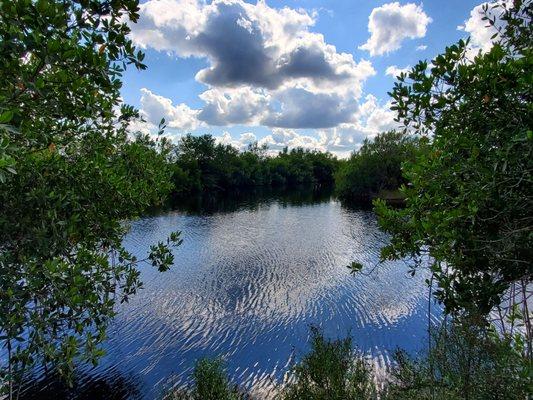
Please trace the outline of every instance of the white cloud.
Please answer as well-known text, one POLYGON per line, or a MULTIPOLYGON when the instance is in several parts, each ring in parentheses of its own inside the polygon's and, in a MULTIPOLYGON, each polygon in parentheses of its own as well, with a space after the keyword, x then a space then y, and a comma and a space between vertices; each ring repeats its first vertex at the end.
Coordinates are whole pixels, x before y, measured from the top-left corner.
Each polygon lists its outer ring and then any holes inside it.
POLYGON ((226 125, 245 124, 258 125, 264 114, 266 114, 270 99, 270 95, 263 89, 253 89, 249 87, 240 87, 242 88, 227 89, 212 88, 202 93, 200 97, 206 104, 198 115, 199 119, 211 125, 226 125))
POLYGON ((234 139, 229 132, 226 131, 225 130, 221 136, 215 136, 216 142, 226 145, 230 145, 240 150, 244 150, 251 144, 258 141, 256 135, 251 132, 247 132, 240 135, 238 139, 234 139))
POLYGON ((390 108, 390 101, 381 106, 373 95, 368 95, 358 111, 356 122, 344 123, 332 128, 318 129, 311 133, 294 129, 274 128, 271 134, 259 140, 259 145, 266 144, 273 153, 286 147, 291 148, 300 147, 324 151, 329 151, 340 157, 348 157, 352 151, 359 149, 365 138, 374 138, 378 133, 393 129, 397 129, 401 126, 394 120, 395 114, 390 108))
POLYGON ((400 124, 394 120, 396 114, 390 108, 392 104, 388 102, 383 106, 379 106, 374 96, 370 95, 366 97, 368 106, 367 110, 365 124, 365 131, 368 136, 374 136, 381 132, 401 128, 400 124))
POLYGON ((139 133, 143 135, 147 135, 151 136, 155 134, 157 129, 155 125, 145 121, 138 120, 134 120, 129 123, 128 128, 128 132, 133 135, 139 133))
POLYGON ((290 149, 297 148, 302 148, 310 150, 315 150, 326 151, 327 149, 324 143, 319 138, 308 134, 300 133, 292 129, 274 128, 271 134, 266 136, 258 141, 259 146, 267 145, 270 154, 274 154, 286 147, 290 149))
MULTIPOLYGON (((469 58, 472 58, 480 52, 488 52, 492 47, 495 39, 491 38, 498 30, 487 22, 482 20, 484 16, 483 9, 483 5, 489 5, 489 15, 498 16, 493 13, 491 8, 495 3, 482 3, 475 7, 470 12, 470 16, 464 23, 464 24, 457 27, 458 30, 464 31, 470 35, 470 48, 467 54, 469 58)), ((496 25, 501 27, 504 22, 496 18, 496 25)), ((496 3, 504 3, 510 4, 512 0, 505 0, 496 3)))
MULTIPOLYGON (((369 95, 362 101, 362 86, 365 80, 376 73, 370 61, 364 60, 355 61, 351 54, 339 52, 335 47, 325 42, 323 35, 310 31, 316 19, 316 13, 284 7, 280 9, 270 8, 263 0, 254 5, 238 0, 215 0, 210 3, 193 0, 151 0, 141 5, 139 24, 132 25, 132 37, 137 44, 179 57, 199 57, 207 60, 208 66, 196 73, 196 79, 208 87, 199 97, 205 103, 201 109, 195 110, 184 104, 174 105, 171 100, 156 94, 147 89, 142 90, 141 113, 153 126, 164 116, 170 128, 191 131, 203 126, 250 125, 250 130, 234 137, 226 131, 214 138, 220 143, 230 144, 242 150, 255 141, 269 146, 271 151, 299 147, 333 152, 340 156, 347 156, 359 147, 364 139, 396 126, 388 103, 381 106, 375 97, 369 95), (269 126, 272 132, 259 140, 254 131, 253 126, 269 126)), ((389 51, 406 37, 418 37, 424 34, 430 20, 420 8, 411 4, 400 8, 399 18, 401 31, 386 37, 385 52, 389 51), (422 34, 419 27, 411 28, 412 17, 424 27, 422 34), (405 11, 415 11, 415 16, 404 16, 405 11)), ((396 2, 382 7, 394 6, 396 2)))
POLYGON ((358 149, 361 145, 365 138, 373 138, 379 133, 390 130, 400 128, 399 122, 394 121, 395 113, 389 109, 392 103, 388 102, 381 106, 376 98, 372 95, 367 95, 358 112, 358 118, 355 123, 347 124, 343 124, 337 127, 318 131, 326 148, 330 151, 342 157, 346 157, 353 151, 358 149))
POLYGON ((432 19, 426 15, 421 6, 410 3, 402 6, 397 2, 393 2, 373 9, 369 17, 368 29, 371 35, 367 42, 358 48, 368 50, 371 56, 382 55, 399 49, 403 40, 410 38, 421 38, 425 36, 428 24, 432 22, 432 19))
POLYGON ((141 104, 141 108, 140 113, 147 122, 157 126, 163 117, 168 127, 184 131, 189 130, 194 130, 202 124, 198 119, 199 110, 194 110, 182 103, 174 106, 171 100, 153 93, 145 88, 141 88, 142 95, 140 100, 141 104))
MULTIPOLYGON (((364 102, 354 112, 354 117, 348 122, 341 123, 334 127, 307 130, 286 128, 274 127, 270 134, 260 139, 252 132, 245 132, 235 138, 225 130, 221 136, 215 136, 216 142, 231 145, 242 151, 250 144, 257 141, 260 145, 267 144, 272 155, 286 146, 290 149, 298 147, 323 151, 329 151, 341 157, 347 157, 353 151, 358 149, 365 138, 374 136, 381 132, 400 127, 394 120, 395 113, 390 110, 390 101, 381 106, 373 95, 367 95, 364 102)), ((169 99, 154 94, 148 90, 144 88, 142 105, 151 107, 141 109, 141 113, 145 116, 154 114, 153 122, 135 123, 129 131, 139 131, 143 133, 154 134, 156 130, 156 124, 159 120, 162 113, 171 114, 175 108, 169 99)), ((167 136, 175 139, 180 136, 172 132, 167 132, 167 136)), ((244 97, 252 94, 242 91, 237 94, 244 97)), ((232 109, 228 109, 229 114, 233 113, 240 114, 232 109)), ((267 112, 261 115, 268 116, 267 112)), ((223 110, 226 105, 222 105, 223 110)), ((299 118, 297 113, 295 118, 299 118)))
POLYGON ((416 47, 416 51, 423 51, 427 49, 427 45, 420 45, 416 47))
POLYGON ((316 15, 286 7, 281 9, 270 8, 263 0, 254 5, 240 0, 215 0, 210 4, 192 0, 150 0, 140 6, 140 18, 137 24, 132 25, 132 38, 138 45, 172 53, 180 57, 193 56, 207 58, 211 66, 198 72, 197 79, 209 85, 231 87, 246 85, 275 89, 290 79, 307 79, 319 85, 324 81, 341 82, 352 79, 359 79, 357 65, 350 54, 337 52, 335 47, 325 43, 323 35, 308 31, 315 21, 316 15))
POLYGON ((331 127, 351 121, 357 109, 357 102, 362 92, 362 83, 376 72, 368 60, 356 62, 351 54, 339 52, 335 47, 325 42, 323 35, 309 30, 315 22, 317 13, 286 7, 279 9, 271 8, 263 1, 252 4, 239 0, 215 0, 211 3, 194 0, 150 0, 140 6, 140 18, 138 23, 133 25, 131 35, 135 43, 144 48, 148 47, 180 57, 199 57, 207 59, 209 66, 196 73, 196 79, 207 85, 209 89, 200 95, 206 106, 196 114, 200 120, 212 125, 263 124, 272 127, 301 128, 316 128, 331 127))
POLYGON ((395 65, 391 65, 386 68, 385 75, 389 75, 395 78, 401 74, 403 73, 407 73, 410 71, 411 67, 409 66, 407 66, 403 68, 398 67, 395 65))

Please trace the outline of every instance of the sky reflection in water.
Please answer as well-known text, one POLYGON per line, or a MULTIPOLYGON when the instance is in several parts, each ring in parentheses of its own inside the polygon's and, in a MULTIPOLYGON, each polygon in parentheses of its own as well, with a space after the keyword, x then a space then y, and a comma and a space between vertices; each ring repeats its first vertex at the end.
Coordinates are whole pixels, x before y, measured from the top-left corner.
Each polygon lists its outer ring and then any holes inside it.
POLYGON ((134 222, 126 239, 126 248, 142 258, 150 245, 165 238, 172 231, 181 229, 184 242, 175 252, 176 264, 169 272, 159 273, 148 267, 143 268, 142 276, 145 286, 129 303, 120 307, 118 315, 109 330, 109 339, 106 345, 107 355, 96 369, 83 371, 79 384, 85 388, 130 385, 130 390, 115 390, 116 398, 155 398, 165 387, 186 383, 196 358, 207 356, 225 357, 232 378, 259 393, 266 393, 281 378, 293 359, 306 351, 310 324, 320 326, 328 337, 352 336, 355 344, 379 365, 383 366, 390 362, 390 355, 398 346, 414 352, 423 346, 427 327, 427 290, 424 273, 409 277, 404 263, 388 263, 380 266, 369 276, 351 276, 346 266, 355 259, 370 267, 378 261, 380 247, 387 239, 378 229, 375 217, 370 210, 345 208, 326 191, 301 190, 288 193, 247 193, 238 197, 190 202, 185 210, 167 212, 134 222))

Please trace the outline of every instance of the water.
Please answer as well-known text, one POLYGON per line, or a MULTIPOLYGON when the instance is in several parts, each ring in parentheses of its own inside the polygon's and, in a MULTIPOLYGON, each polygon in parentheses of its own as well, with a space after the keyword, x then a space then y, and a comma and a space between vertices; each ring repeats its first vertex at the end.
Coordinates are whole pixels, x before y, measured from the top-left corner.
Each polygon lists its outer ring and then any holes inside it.
MULTIPOLYGON (((307 190, 281 194, 255 194, 205 203, 191 202, 186 210, 164 212, 132 223, 130 232, 125 240, 126 247, 141 258, 146 253, 150 244, 162 240, 172 231, 181 230, 184 242, 175 252, 175 265, 167 273, 160 273, 148 266, 142 268, 144 288, 127 304, 121 306, 117 317, 110 328, 105 357, 96 369, 81 369, 76 384, 76 398, 155 399, 165 388, 187 384, 195 359, 206 356, 220 356, 226 360, 229 373, 234 380, 252 390, 261 398, 267 398, 293 362, 308 349, 309 324, 320 326, 327 337, 343 337, 350 334, 359 349, 381 367, 389 363, 391 354, 398 346, 412 352, 421 349, 425 341, 427 325, 427 290, 424 273, 410 277, 404 262, 382 264, 368 275, 351 276, 346 266, 355 259, 368 266, 363 272, 368 273, 378 261, 379 249, 388 239, 377 227, 376 218, 370 210, 345 208, 327 192, 316 192, 307 190)), ((56 398, 72 396, 52 381, 38 383, 31 392, 40 390, 38 398, 45 398, 47 393, 56 398)))

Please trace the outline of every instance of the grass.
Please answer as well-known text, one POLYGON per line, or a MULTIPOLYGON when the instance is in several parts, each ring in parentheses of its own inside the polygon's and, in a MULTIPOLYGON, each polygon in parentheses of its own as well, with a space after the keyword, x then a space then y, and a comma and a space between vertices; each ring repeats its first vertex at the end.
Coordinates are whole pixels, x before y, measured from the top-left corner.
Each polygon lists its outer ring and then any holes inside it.
POLYGON ((292 369, 293 381, 286 386, 281 395, 282 400, 304 400, 308 399, 321 400, 332 400, 373 399, 377 397, 371 369, 363 358, 353 352, 351 338, 332 340, 327 340, 318 329, 312 327, 311 351, 292 369))

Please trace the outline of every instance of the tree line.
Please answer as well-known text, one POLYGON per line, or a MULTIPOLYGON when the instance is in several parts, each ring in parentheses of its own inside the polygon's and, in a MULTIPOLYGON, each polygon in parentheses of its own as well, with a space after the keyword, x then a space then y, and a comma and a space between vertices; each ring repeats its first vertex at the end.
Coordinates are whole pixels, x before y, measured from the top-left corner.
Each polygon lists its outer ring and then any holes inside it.
POLYGON ((243 152, 230 145, 217 143, 214 137, 210 135, 194 136, 189 134, 180 139, 174 150, 175 157, 173 179, 176 196, 206 192, 222 192, 237 188, 243 188, 257 186, 290 186, 308 183, 324 185, 332 184, 340 161, 330 153, 298 148, 290 150, 285 148, 275 156, 267 156, 267 147, 261 147, 254 143, 249 145, 243 152))
POLYGON ((172 171, 173 195, 176 200, 187 196, 205 193, 209 194, 226 192, 236 189, 263 186, 281 188, 288 188, 303 184, 335 186, 337 193, 342 200, 368 203, 373 199, 388 192, 396 192, 406 181, 401 172, 402 162, 413 159, 420 148, 418 139, 393 131, 378 134, 374 139, 366 139, 359 150, 353 152, 349 160, 340 159, 328 152, 295 148, 290 150, 286 147, 275 155, 269 155, 267 147, 252 143, 243 152, 231 145, 218 143, 212 135, 193 136, 189 134, 179 139, 178 143, 172 147, 172 171))

